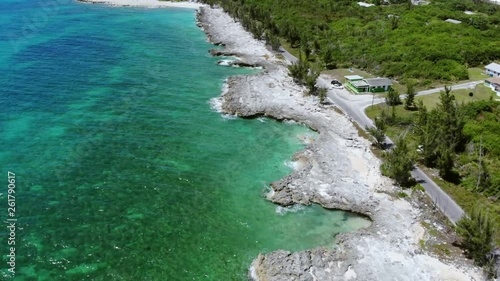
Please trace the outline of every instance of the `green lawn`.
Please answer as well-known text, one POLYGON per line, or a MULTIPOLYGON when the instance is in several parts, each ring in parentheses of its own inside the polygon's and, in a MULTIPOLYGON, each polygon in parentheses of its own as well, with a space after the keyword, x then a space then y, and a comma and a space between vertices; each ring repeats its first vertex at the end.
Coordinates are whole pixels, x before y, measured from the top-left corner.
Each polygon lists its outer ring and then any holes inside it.
POLYGON ((468 70, 469 76, 469 80, 473 81, 482 80, 483 80, 489 77, 488 75, 484 73, 484 68, 469 68, 468 70))
MULTIPOLYGON (((474 90, 466 89, 452 90, 452 92, 455 96, 456 100, 460 103, 462 102, 466 103, 472 101, 487 100, 491 97, 495 98, 496 94, 488 87, 482 84, 478 84, 474 90), (471 97, 469 95, 470 91, 475 94, 471 97)), ((428 109, 432 109, 438 104, 439 100, 439 93, 429 94, 431 95, 419 96, 415 97, 415 101, 422 100, 424 104, 428 109)), ((377 116, 379 116, 382 110, 386 110, 388 113, 390 108, 384 103, 371 106, 366 109, 366 113, 369 118, 373 119, 377 116)), ((397 116, 403 117, 411 115, 412 111, 405 110, 403 105, 398 105, 400 106, 396 106, 395 111, 397 116)))
MULTIPOLYGON (((469 79, 465 80, 461 80, 453 82, 453 84, 461 84, 474 81, 483 80, 489 77, 489 76, 484 73, 484 67, 477 67, 473 68, 468 68, 467 70, 469 75, 469 79)), ((443 87, 450 84, 450 82, 436 81, 430 81, 430 83, 426 85, 419 85, 416 87, 417 91, 443 87)))

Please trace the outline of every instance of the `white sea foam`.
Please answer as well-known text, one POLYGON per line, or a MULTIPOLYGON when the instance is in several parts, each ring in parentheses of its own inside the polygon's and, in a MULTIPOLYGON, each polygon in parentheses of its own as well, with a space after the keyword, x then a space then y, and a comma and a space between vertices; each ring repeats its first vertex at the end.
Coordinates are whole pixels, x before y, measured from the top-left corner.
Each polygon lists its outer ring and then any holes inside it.
POLYGON ((218 65, 225 66, 231 66, 234 61, 235 60, 221 60, 217 62, 218 65))
POLYGON ((283 123, 290 124, 297 124, 299 123, 295 121, 290 119, 286 119, 288 120, 284 120, 283 123))
POLYGON ((229 114, 226 114, 222 112, 222 99, 224 99, 221 96, 217 97, 211 98, 209 102, 211 109, 219 113, 221 113, 221 117, 225 120, 233 120, 237 118, 238 118, 238 116, 229 114))
POLYGON ((267 118, 265 117, 260 117, 258 118, 257 119, 257 120, 263 123, 267 122, 267 118))
POLYGON ((228 91, 229 87, 227 83, 227 78, 224 83, 222 88, 222 92, 221 96, 210 99, 209 102, 211 109, 219 113, 221 113, 221 117, 225 120, 233 120, 239 117, 235 115, 227 114, 223 113, 222 109, 223 97, 228 91))
POLYGON ((259 280, 258 275, 257 275, 255 267, 252 265, 254 264, 252 264, 249 269, 249 274, 252 280, 259 280))
POLYGON ((215 97, 209 100, 209 102, 211 109, 217 112, 221 113, 222 111, 222 97, 218 96, 220 97, 215 97))
POLYGON ((297 162, 289 160, 286 160, 284 163, 286 166, 294 170, 297 170, 299 168, 300 164, 297 162))
POLYGON ((116 6, 131 6, 138 7, 155 8, 172 7, 181 8, 198 9, 203 6, 205 6, 205 4, 194 2, 183 1, 179 2, 164 1, 154 0, 83 0, 83 2, 94 3, 99 3, 111 5, 116 6))
POLYGON ((304 211, 305 210, 305 206, 300 204, 295 204, 295 205, 288 207, 277 206, 276 209, 276 213, 278 213, 280 215, 284 215, 289 212, 295 213, 300 211, 304 211))
POLYGON ((221 117, 225 120, 233 120, 238 118, 238 116, 229 114, 223 114, 225 113, 221 114, 221 117))

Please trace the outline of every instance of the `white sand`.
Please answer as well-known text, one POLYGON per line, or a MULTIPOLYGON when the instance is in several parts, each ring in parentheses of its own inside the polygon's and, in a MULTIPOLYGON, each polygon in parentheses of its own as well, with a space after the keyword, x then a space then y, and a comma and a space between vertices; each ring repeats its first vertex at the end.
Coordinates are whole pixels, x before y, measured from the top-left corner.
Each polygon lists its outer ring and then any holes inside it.
POLYGON ((93 3, 106 4, 116 6, 131 6, 135 7, 158 8, 171 7, 180 8, 198 9, 206 4, 194 2, 175 2, 152 0, 78 0, 82 2, 93 3))

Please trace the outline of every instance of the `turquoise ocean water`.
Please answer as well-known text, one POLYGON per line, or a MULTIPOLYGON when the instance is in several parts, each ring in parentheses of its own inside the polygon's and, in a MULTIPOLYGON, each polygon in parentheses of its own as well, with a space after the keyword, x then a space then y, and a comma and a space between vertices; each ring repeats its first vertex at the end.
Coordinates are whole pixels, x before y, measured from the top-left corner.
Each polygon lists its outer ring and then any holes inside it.
POLYGON ((280 123, 267 119, 246 120, 225 118, 210 108, 209 101, 220 94, 224 79, 230 75, 250 73, 254 70, 221 67, 207 52, 212 46, 206 42, 204 33, 196 27, 194 11, 183 9, 159 9, 115 8, 77 3, 66 0, 52 1, 7 0, 0 3, 0 180, 0 212, 4 226, 0 229, 1 273, 4 280, 246 280, 247 267, 257 254, 278 249, 299 250, 322 245, 333 246, 335 234, 368 225, 365 220, 345 212, 325 210, 316 206, 285 211, 262 198, 268 184, 292 171, 285 163, 303 145, 297 136, 315 136, 312 132, 298 125, 280 123), (7 182, 8 170, 16 174, 15 275, 8 271, 9 245, 7 182))

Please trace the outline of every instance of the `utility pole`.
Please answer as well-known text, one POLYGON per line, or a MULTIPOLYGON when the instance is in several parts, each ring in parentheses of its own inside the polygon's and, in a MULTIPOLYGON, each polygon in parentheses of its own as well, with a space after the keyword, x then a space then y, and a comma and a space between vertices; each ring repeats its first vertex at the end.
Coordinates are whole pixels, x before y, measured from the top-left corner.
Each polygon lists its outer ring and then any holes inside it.
POLYGON ((375 91, 374 93, 373 89, 371 89, 372 95, 372 108, 374 104, 374 97, 375 91))

